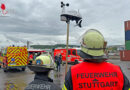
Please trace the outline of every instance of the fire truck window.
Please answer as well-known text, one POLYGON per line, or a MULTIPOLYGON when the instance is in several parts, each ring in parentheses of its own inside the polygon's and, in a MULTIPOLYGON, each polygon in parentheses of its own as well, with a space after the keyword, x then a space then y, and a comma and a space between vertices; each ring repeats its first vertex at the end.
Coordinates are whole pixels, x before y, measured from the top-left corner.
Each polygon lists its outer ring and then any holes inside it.
POLYGON ((81 50, 77 50, 77 54, 79 55, 80 51, 81 50))
POLYGON ((68 55, 72 54, 71 53, 70 49, 69 51, 68 49, 68 55))
POLYGON ((73 50, 72 54, 75 55, 76 55, 76 50, 73 50))

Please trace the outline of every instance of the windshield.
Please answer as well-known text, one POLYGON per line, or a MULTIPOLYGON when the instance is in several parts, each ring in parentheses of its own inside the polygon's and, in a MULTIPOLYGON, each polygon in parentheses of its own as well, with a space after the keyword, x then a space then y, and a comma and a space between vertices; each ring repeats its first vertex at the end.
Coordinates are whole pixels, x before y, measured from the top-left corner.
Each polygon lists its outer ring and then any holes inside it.
POLYGON ((74 55, 76 55, 76 50, 73 50, 72 53, 74 55))

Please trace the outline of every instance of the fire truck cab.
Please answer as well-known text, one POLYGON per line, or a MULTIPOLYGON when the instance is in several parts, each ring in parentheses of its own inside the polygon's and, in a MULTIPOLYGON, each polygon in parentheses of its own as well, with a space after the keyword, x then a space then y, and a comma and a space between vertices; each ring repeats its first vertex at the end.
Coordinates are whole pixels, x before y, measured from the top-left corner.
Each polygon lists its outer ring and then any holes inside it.
MULTIPOLYGON (((71 48, 73 49, 68 49, 68 63, 77 64, 83 61, 79 55, 78 56, 79 49, 71 48)), ((66 49, 54 49, 54 57, 57 55, 62 55, 62 61, 63 63, 66 62, 66 49)))

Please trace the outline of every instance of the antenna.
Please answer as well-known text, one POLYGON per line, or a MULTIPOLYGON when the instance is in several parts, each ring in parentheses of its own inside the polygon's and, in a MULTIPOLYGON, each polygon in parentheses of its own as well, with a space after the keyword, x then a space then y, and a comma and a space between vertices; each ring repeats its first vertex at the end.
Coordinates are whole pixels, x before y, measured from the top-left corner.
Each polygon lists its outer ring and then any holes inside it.
POLYGON ((63 0, 61 3, 62 13, 65 13, 65 6, 67 6, 68 8, 69 4, 70 3, 65 4, 64 5, 63 0))
POLYGON ((64 4, 62 0, 61 4, 61 8, 64 8, 66 5, 68 8, 69 4, 70 3, 64 4))
POLYGON ((61 3, 61 7, 62 9, 65 5, 62 1, 61 3))
POLYGON ((68 8, 69 4, 69 3, 67 3, 66 5, 68 8))

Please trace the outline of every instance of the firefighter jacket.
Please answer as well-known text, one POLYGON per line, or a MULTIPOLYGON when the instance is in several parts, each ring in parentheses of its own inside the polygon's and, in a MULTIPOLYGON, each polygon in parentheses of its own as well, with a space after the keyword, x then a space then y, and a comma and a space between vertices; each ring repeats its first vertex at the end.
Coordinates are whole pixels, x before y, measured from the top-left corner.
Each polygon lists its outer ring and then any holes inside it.
POLYGON ((52 82, 54 81, 47 76, 49 75, 40 75, 36 74, 34 79, 35 80, 31 82, 25 89, 26 90, 61 90, 60 87, 59 87, 52 82))
POLYGON ((91 62, 82 62, 82 63, 72 66, 68 72, 65 78, 64 87, 63 86, 62 90, 130 90, 130 84, 128 79, 127 78, 122 72, 119 66, 106 62, 97 63, 91 62))

